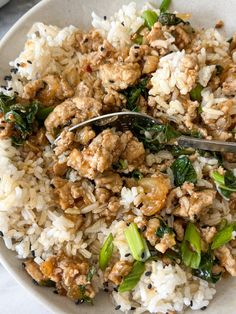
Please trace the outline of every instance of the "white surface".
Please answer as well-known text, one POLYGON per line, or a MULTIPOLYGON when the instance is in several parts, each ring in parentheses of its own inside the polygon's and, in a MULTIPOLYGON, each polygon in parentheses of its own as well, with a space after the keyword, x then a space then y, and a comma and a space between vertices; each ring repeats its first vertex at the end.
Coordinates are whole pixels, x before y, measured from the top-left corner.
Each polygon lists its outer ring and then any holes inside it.
POLYGON ((0 264, 0 313, 3 314, 48 314, 52 313, 45 309, 27 292, 23 289, 19 285, 0 264))
MULTIPOLYGON (((15 58, 22 48, 26 34, 33 22, 38 21, 64 26, 67 24, 73 24, 88 28, 91 20, 91 13, 94 9, 100 16, 112 14, 121 4, 130 2, 130 0, 118 0, 114 1, 106 0, 101 1, 95 0, 45 0, 34 9, 21 20, 17 24, 8 34, 0 44, 0 75, 7 73, 9 61, 15 58)), ((4 266, 21 285, 27 289, 43 304, 56 313, 71 314, 109 314, 118 313, 111 304, 109 298, 104 294, 100 294, 95 301, 95 306, 91 306, 81 305, 77 308, 71 301, 53 294, 51 291, 45 288, 36 287, 22 269, 21 262, 15 258, 15 254, 7 250, 0 239, 0 258, 4 266)), ((226 23, 226 29, 231 37, 233 29, 235 29, 235 22, 236 0, 216 0, 212 1, 200 0, 174 0, 175 9, 179 11, 189 12, 193 12, 193 25, 197 25, 213 26, 218 19, 223 19, 226 23)), ((211 304, 204 314, 215 314, 236 313, 236 300, 235 296, 236 286, 236 280, 229 278, 219 283, 216 299, 211 304)), ((6 312, 16 300, 12 299, 5 304, 6 310, 0 310, 0 314, 10 313, 11 314, 21 314, 21 307, 19 304, 15 312, 6 312)), ((28 296, 23 289, 18 293, 22 293, 24 299, 28 296)), ((204 313, 202 311, 189 312, 187 313, 198 314, 204 313)), ((41 314, 45 313, 44 309, 39 305, 41 314)), ((33 309, 30 313, 34 314, 37 312, 33 309)), ((24 301, 24 306, 27 306, 28 301, 24 301)), ((137 0, 136 2, 146 2, 143 0, 137 0)), ((28 308, 24 313, 28 314, 28 308)), ((2 279, 0 276, 0 283, 2 279)))

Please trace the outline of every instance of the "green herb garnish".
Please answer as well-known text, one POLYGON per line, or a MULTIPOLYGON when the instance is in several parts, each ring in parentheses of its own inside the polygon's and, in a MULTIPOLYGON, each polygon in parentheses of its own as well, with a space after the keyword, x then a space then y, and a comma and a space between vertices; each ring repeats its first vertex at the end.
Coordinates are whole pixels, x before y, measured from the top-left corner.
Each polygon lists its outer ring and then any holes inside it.
POLYGON ((173 25, 177 25, 181 23, 182 23, 186 24, 185 23, 182 19, 176 16, 176 14, 164 12, 162 12, 159 17, 158 20, 162 25, 166 25, 170 26, 173 25))
POLYGON ((189 222, 187 226, 185 233, 184 239, 181 245, 182 260, 185 265, 194 269, 196 269, 199 267, 201 260, 201 239, 200 234, 198 230, 193 223, 189 222))
POLYGON ((91 282, 91 281, 93 277, 96 272, 96 269, 93 265, 89 270, 88 274, 87 275, 87 281, 91 282))
POLYGON ((202 99, 201 93, 203 89, 203 87, 200 83, 196 83, 198 84, 190 91, 190 99, 193 101, 198 101, 198 103, 201 103, 202 99))
POLYGON ((171 168, 173 172, 174 178, 174 182, 176 186, 180 186, 185 182, 189 182, 196 183, 197 179, 197 174, 191 162, 187 156, 180 156, 172 163, 171 168))
POLYGON ((143 177, 142 173, 138 170, 133 170, 131 174, 131 177, 136 180, 141 180, 143 177))
POLYGON ((100 270, 105 270, 109 262, 113 252, 114 247, 113 240, 114 239, 112 234, 110 233, 106 240, 105 241, 101 249, 99 256, 99 267, 102 269, 100 270))
POLYGON ((177 131, 171 126, 167 124, 167 125, 158 124, 154 125, 150 124, 142 124, 135 122, 132 126, 132 130, 136 137, 144 144, 145 148, 147 148, 154 152, 156 152, 165 147, 166 146, 161 144, 166 144, 172 140, 180 136, 180 133, 177 131))
POLYGON ((118 292, 121 293, 128 291, 131 291, 136 286, 145 270, 145 264, 143 263, 144 262, 136 261, 133 266, 132 270, 131 271, 123 280, 121 284, 118 289, 118 292))
POLYGON ((140 233, 136 224, 135 223, 131 223, 124 233, 133 257, 135 260, 144 262, 145 261, 150 257, 150 254, 146 241, 140 233))
POLYGON ((217 274, 213 274, 212 271, 212 269, 215 263, 214 258, 214 256, 210 253, 202 253, 201 256, 201 261, 199 266, 198 269, 194 269, 193 271, 193 275, 198 277, 202 279, 212 283, 216 283, 220 278, 221 277, 221 273, 217 274))
POLYGON ((156 231, 156 235, 161 238, 165 235, 163 234, 173 234, 173 232, 174 232, 172 228, 171 228, 162 220, 160 220, 160 226, 156 231))
POLYGON ((160 7, 160 11, 161 13, 165 12, 169 9, 171 2, 171 0, 163 0, 160 7))
POLYGON ((147 78, 145 78, 141 80, 137 85, 128 87, 127 89, 122 91, 123 95, 126 97, 127 101, 126 106, 128 110, 133 111, 138 111, 138 106, 137 106, 140 96, 143 96, 146 100, 148 96, 148 90, 146 87, 149 79, 147 78))
POLYGON ((144 19, 145 23, 146 26, 151 30, 153 26, 157 21, 158 19, 158 15, 152 10, 147 10, 143 12, 142 17, 144 19))
POLYGON ((231 170, 227 170, 224 175, 221 174, 217 171, 212 172, 211 176, 213 179, 217 187, 218 191, 224 198, 229 199, 232 193, 235 192, 236 192, 236 178, 231 170))

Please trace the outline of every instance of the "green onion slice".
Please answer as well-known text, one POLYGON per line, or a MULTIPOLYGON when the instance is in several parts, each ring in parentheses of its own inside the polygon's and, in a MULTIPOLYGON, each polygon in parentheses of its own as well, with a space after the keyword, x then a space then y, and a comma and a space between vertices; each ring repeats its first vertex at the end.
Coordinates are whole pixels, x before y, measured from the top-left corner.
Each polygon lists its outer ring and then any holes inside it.
POLYGON ((211 247, 212 250, 216 249, 222 246, 232 240, 232 234, 234 230, 234 225, 232 224, 226 226, 217 233, 214 238, 211 247))
POLYGON ((132 270, 131 271, 123 280, 121 284, 118 289, 118 292, 122 293, 128 291, 130 291, 136 286, 145 270, 145 265, 143 262, 137 261, 136 261, 133 266, 132 270))
POLYGON ((155 23, 156 23, 158 19, 158 15, 154 11, 150 10, 147 10, 143 12, 142 16, 145 21, 146 26, 150 29, 152 28, 155 23))
POLYGON ((112 234, 110 233, 106 240, 105 241, 101 249, 99 256, 99 267, 102 269, 100 270, 105 270, 108 264, 113 252, 114 247, 113 240, 114 239, 112 234))
POLYGON ((167 11, 168 10, 171 3, 171 0, 163 0, 160 7, 160 12, 162 13, 167 11))
POLYGON ((125 236, 131 251, 133 258, 136 260, 144 262, 145 261, 150 257, 150 253, 148 248, 147 245, 146 241, 141 235, 138 230, 138 228, 136 224, 135 223, 131 223, 129 227, 125 230, 125 236))
POLYGON ((193 223, 188 223, 185 233, 184 240, 181 245, 181 247, 182 259, 185 265, 195 269, 199 267, 201 260, 201 239, 199 231, 197 229, 193 223))

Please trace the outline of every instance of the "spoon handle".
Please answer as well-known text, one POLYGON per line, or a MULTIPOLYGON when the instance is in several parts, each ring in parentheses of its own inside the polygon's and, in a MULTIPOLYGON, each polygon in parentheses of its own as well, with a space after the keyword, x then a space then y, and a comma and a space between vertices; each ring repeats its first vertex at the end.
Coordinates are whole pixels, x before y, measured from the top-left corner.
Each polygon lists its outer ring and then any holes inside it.
POLYGON ((177 141, 180 146, 187 147, 192 147, 196 149, 208 150, 209 151, 228 152, 236 153, 236 142, 228 142, 213 140, 200 139, 186 136, 182 136, 177 139, 177 141))

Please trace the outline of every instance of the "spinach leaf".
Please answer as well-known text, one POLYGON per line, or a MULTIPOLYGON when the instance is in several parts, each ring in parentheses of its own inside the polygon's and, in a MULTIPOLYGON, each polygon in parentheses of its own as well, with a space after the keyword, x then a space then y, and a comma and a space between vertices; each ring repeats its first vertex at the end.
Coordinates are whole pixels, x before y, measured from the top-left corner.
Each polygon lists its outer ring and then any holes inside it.
POLYGON ((135 135, 139 140, 143 142, 145 148, 149 148, 151 151, 156 152, 165 147, 166 146, 161 144, 167 144, 171 140, 180 136, 180 133, 173 128, 173 127, 169 125, 155 124, 157 125, 147 124, 143 125, 139 123, 135 122, 132 127, 132 130, 135 135))
POLYGON ((160 12, 162 13, 167 11, 168 10, 171 3, 171 0, 163 0, 160 7, 160 12))
POLYGON ((160 226, 156 231, 156 235, 161 238, 165 235, 163 234, 173 234, 173 232, 174 232, 172 228, 170 228, 162 219, 160 222, 160 226))
POLYGON ((146 100, 148 96, 148 90, 146 87, 148 82, 148 78, 145 78, 141 80, 137 85, 128 87, 127 89, 122 91, 122 94, 127 98, 127 102, 126 106, 128 110, 133 111, 138 111, 138 109, 137 104, 140 97, 141 96, 143 96, 146 100))
POLYGON ((28 104, 17 104, 15 96, 11 97, 5 95, 1 93, 0 96, 0 110, 4 115, 4 120, 8 123, 12 123, 16 132, 12 137, 13 144, 17 145, 21 145, 28 135, 32 133, 33 129, 33 125, 36 120, 45 120, 48 115, 53 109, 53 107, 49 107, 45 108, 37 101, 33 101, 32 103, 28 104))
POLYGON ((215 263, 214 258, 212 254, 207 252, 208 253, 202 253, 201 256, 201 261, 199 266, 198 269, 194 269, 193 271, 193 275, 198 277, 202 279, 212 283, 216 283, 220 278, 221 277, 221 273, 217 274, 213 274, 212 271, 212 269, 215 263))
POLYGON ((187 181, 188 182, 196 183, 197 179, 197 174, 188 157, 184 155, 179 157, 172 163, 171 168, 173 172, 174 178, 174 182, 176 186, 180 186, 185 182, 187 181))
POLYGON ((158 20, 162 25, 166 25, 170 26, 173 25, 177 25, 181 23, 182 23, 186 24, 185 23, 182 19, 176 16, 176 14, 164 12, 162 12, 159 16, 158 20))

